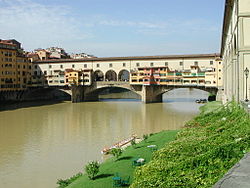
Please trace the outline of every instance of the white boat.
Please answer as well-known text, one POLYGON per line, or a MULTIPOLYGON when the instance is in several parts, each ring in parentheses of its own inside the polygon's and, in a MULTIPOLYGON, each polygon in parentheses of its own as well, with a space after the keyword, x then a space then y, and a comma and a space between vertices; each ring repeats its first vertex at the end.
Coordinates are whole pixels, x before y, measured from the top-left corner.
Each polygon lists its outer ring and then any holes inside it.
POLYGON ((108 152, 114 148, 120 148, 131 142, 133 140, 135 140, 137 136, 134 134, 129 138, 124 140, 123 140, 117 143, 110 147, 106 148, 105 148, 100 152, 103 154, 108 154, 110 153, 108 152))

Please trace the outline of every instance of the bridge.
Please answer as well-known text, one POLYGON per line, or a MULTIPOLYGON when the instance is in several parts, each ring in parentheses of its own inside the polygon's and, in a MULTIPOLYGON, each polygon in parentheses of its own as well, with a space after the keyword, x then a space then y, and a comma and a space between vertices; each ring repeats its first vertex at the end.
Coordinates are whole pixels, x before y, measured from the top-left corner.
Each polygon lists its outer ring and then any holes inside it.
POLYGON ((40 87, 57 87, 71 95, 72 102, 92 101, 96 101, 99 99, 99 95, 107 88, 122 88, 133 92, 140 96, 141 101, 146 103, 157 102, 161 102, 163 94, 171 90, 179 88, 194 88, 206 91, 215 95, 221 93, 219 89, 222 85, 222 62, 218 55, 214 54, 200 54, 196 55, 185 55, 163 56, 148 56, 126 57, 95 58, 85 59, 48 60, 35 62, 34 75, 40 75, 35 82, 38 83, 42 83, 40 87), (64 86, 69 86, 69 88, 65 90, 64 86))
POLYGON ((88 101, 98 101, 100 93, 109 88, 120 88, 128 90, 133 92, 140 96, 141 101, 145 103, 147 103, 162 102, 162 98, 163 94, 174 89, 183 88, 193 88, 202 90, 210 93, 214 95, 217 95, 217 100, 219 97, 220 93, 218 88, 216 87, 209 87, 193 85, 131 85, 130 82, 120 81, 96 81, 98 82, 93 82, 93 84, 89 86, 72 86, 71 85, 70 90, 65 90, 71 95, 71 99, 73 103, 88 101))

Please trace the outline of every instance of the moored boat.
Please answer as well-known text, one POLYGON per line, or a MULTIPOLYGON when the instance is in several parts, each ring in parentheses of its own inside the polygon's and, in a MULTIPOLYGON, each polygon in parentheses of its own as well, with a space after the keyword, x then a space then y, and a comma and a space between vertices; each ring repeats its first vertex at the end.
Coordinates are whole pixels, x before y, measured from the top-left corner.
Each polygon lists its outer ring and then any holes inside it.
POLYGON ((137 137, 134 133, 130 138, 123 140, 117 143, 110 147, 106 148, 105 148, 100 152, 103 154, 109 154, 109 150, 110 151, 114 148, 120 148, 126 145, 131 142, 131 141, 136 139, 136 137, 137 137))

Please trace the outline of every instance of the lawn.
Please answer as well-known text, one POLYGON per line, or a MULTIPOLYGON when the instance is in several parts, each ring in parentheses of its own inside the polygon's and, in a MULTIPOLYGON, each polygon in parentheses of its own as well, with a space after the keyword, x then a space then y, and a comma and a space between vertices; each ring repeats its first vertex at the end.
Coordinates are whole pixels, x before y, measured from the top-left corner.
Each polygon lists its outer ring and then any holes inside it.
POLYGON ((120 177, 126 179, 130 177, 130 184, 133 180, 133 174, 135 169, 141 167, 135 167, 131 164, 134 158, 144 158, 147 164, 151 160, 153 152, 150 148, 146 147, 149 145, 156 145, 158 149, 160 149, 170 142, 174 140, 178 131, 164 131, 151 135, 148 139, 136 144, 135 149, 131 146, 127 147, 122 154, 117 160, 113 157, 107 160, 101 164, 99 172, 94 180, 90 180, 85 174, 76 180, 67 187, 70 188, 78 188, 82 187, 87 188, 109 188, 113 186, 113 182, 112 178, 114 174, 118 173, 120 177))

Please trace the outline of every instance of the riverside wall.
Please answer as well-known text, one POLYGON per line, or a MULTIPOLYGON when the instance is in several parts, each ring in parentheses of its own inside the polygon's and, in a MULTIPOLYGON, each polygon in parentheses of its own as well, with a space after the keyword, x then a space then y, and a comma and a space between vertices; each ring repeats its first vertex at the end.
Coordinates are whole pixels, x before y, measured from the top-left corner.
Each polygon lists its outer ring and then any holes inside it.
POLYGON ((21 91, 0 91, 0 103, 18 102, 25 101, 29 101, 48 100, 70 100, 70 95, 60 90, 59 90, 52 88, 31 88, 21 91))

